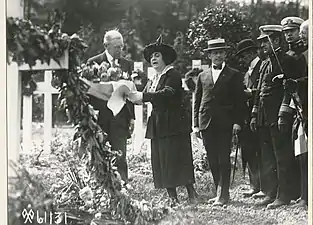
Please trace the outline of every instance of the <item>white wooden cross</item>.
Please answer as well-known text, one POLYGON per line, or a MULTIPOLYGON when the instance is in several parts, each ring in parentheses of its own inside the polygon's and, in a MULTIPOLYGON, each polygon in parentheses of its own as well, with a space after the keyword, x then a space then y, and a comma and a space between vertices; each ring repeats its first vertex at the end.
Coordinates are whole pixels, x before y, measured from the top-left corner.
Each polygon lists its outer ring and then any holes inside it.
MULTIPOLYGON (((49 153, 51 149, 52 124, 52 94, 57 94, 60 92, 51 86, 52 74, 52 70, 47 70, 44 74, 44 82, 37 82, 37 88, 34 94, 44 94, 44 152, 49 153)), ((23 96, 23 152, 28 151, 32 148, 32 96, 23 96)))
MULTIPOLYGON (((59 59, 60 65, 52 59, 49 65, 46 63, 42 64, 38 59, 35 66, 31 68, 26 64, 18 66, 16 62, 11 61, 9 65, 7 63, 7 100, 7 130, 8 140, 7 144, 8 152, 8 159, 17 162, 19 158, 20 146, 20 129, 21 97, 21 71, 38 70, 47 70, 68 69, 68 60, 69 54, 67 50, 64 55, 59 59)), ((6 4, 7 10, 7 17, 23 18, 24 4, 24 0, 12 0, 6 4)), ((31 106, 31 97, 26 98, 25 102, 28 108, 32 107, 31 106)), ((25 138, 29 138, 30 133, 29 130, 32 127, 27 124, 26 127, 28 134, 25 134, 25 138)), ((8 172, 8 176, 15 176, 10 166, 8 172)), ((31 116, 31 109, 26 114, 27 117, 31 116)), ((48 96, 45 102, 48 106, 49 98, 48 96)), ((29 149, 29 143, 27 143, 28 147, 29 149)), ((52 107, 52 104, 49 106, 52 107)), ((47 121, 47 125, 49 125, 47 121)))

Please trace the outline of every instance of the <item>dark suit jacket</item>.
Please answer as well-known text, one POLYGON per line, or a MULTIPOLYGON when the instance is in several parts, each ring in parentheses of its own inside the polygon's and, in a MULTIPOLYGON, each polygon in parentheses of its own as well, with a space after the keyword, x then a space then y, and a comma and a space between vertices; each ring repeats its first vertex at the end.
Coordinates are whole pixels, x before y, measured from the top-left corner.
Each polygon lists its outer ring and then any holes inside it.
MULTIPOLYGON (((99 110, 99 117, 98 122, 102 129, 110 135, 110 129, 119 129, 121 135, 125 135, 130 137, 129 130, 129 123, 131 119, 135 119, 134 104, 129 101, 127 101, 125 105, 120 112, 115 118, 114 117, 111 111, 107 106, 107 102, 99 99, 93 96, 89 96, 91 105, 97 110, 99 110), (113 118, 114 120, 114 126, 113 128, 110 122, 113 118)), ((123 72, 127 72, 130 77, 131 75, 133 65, 132 62, 124 58, 119 59, 119 63, 123 72)), ((109 63, 105 52, 102 53, 91 58, 87 60, 87 63, 98 62, 96 63, 100 64, 104 61, 109 63)))
POLYGON ((167 137, 185 132, 190 133, 191 131, 191 119, 187 112, 186 107, 183 102, 183 90, 182 85, 181 76, 177 70, 171 69, 161 77, 155 92, 143 92, 143 102, 151 102, 153 107, 151 114, 148 120, 146 135, 146 138, 152 139, 158 137, 167 137))
POLYGON ((246 106, 243 79, 242 75, 236 70, 226 65, 221 72, 215 84, 213 81, 211 68, 199 74, 196 87, 194 109, 194 121, 195 127, 199 127, 201 131, 207 129, 212 121, 221 127, 230 128, 234 124, 243 125, 244 115, 243 116, 246 106))

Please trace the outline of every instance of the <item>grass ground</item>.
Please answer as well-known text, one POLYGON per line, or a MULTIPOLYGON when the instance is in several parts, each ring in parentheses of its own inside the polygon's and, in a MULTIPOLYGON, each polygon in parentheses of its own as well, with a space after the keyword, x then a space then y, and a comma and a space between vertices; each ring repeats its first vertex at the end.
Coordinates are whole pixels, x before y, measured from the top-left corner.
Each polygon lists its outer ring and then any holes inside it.
MULTIPOLYGON (((241 171, 237 171, 236 177, 230 191, 231 201, 226 207, 221 207, 215 208, 211 205, 207 203, 208 199, 214 196, 213 182, 209 171, 203 172, 197 171, 195 187, 200 197, 198 203, 193 205, 188 204, 186 191, 183 187, 178 188, 180 204, 171 210, 158 224, 163 225, 204 225, 208 224, 213 225, 268 225, 272 224, 291 225, 303 225, 308 224, 308 214, 306 209, 298 208, 293 202, 288 206, 277 209, 267 210, 263 207, 259 207, 255 206, 256 200, 249 198, 245 198, 241 195, 242 191, 248 188, 247 179, 243 179, 241 171)), ((21 155, 21 163, 26 167, 30 174, 42 180, 45 188, 48 192, 53 193, 53 191, 58 184, 66 182, 66 179, 64 171, 68 165, 68 159, 58 150, 70 142, 73 132, 72 128, 65 129, 55 129, 53 145, 54 152, 49 154, 42 154, 37 162, 33 162, 42 147, 42 130, 38 129, 33 133, 34 147, 32 151, 21 155)), ((155 189, 153 185, 151 166, 145 145, 141 152, 135 152, 131 150, 131 143, 128 152, 129 174, 131 179, 130 184, 133 189, 129 191, 131 198, 139 200, 144 199, 149 202, 157 204, 167 198, 165 190, 155 189)), ((203 148, 199 145, 193 142, 193 148, 195 160, 198 160, 203 153, 203 148)), ((105 224, 114 224, 112 223, 102 223, 105 224)))

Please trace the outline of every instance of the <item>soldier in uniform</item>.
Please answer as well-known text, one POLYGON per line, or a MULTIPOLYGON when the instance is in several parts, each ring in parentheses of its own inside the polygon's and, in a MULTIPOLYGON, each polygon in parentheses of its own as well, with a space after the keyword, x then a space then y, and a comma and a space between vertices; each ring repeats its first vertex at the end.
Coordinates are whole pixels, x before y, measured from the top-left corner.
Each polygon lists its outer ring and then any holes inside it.
POLYGON ((293 56, 293 57, 297 59, 299 64, 301 67, 297 74, 297 79, 289 79, 285 80, 285 95, 280 110, 280 116, 283 121, 286 111, 294 111, 296 115, 296 118, 293 125, 293 135, 295 155, 299 161, 300 165, 301 175, 301 197, 297 201, 299 205, 303 206, 307 205, 308 197, 308 145, 307 141, 308 137, 308 83, 307 40, 308 22, 304 23, 303 21, 300 28, 300 34, 298 31, 299 39, 301 33, 301 40, 300 40, 303 44, 301 48, 302 52, 298 48, 298 54, 293 56))
POLYGON ((302 52, 306 51, 306 47, 301 39, 299 34, 300 30, 300 26, 304 21, 304 20, 298 17, 287 17, 283 19, 282 18, 281 24, 283 27, 283 32, 286 42, 287 40, 288 46, 288 51, 285 53, 296 58, 297 59, 302 56, 302 52))
POLYGON ((239 61, 247 70, 245 74, 244 79, 245 92, 247 96, 247 106, 248 112, 247 112, 243 129, 240 134, 240 138, 242 146, 242 154, 243 162, 247 163, 250 181, 250 185, 251 189, 249 191, 242 193, 246 197, 250 197, 255 194, 261 191, 260 172, 260 154, 261 149, 259 140, 259 136, 257 132, 252 132, 249 125, 250 121, 250 113, 252 109, 254 96, 257 86, 259 78, 259 71, 261 64, 261 60, 258 55, 258 47, 255 42, 251 39, 244 39, 237 44, 237 50, 236 57, 238 57, 239 61))
POLYGON ((282 79, 276 78, 283 76, 289 78, 293 78, 297 71, 297 61, 292 57, 284 53, 280 48, 282 36, 282 31, 283 27, 280 25, 265 25, 260 27, 261 34, 258 38, 263 53, 267 55, 267 59, 263 60, 260 69, 260 77, 252 111, 250 126, 253 131, 256 131, 258 125, 262 146, 261 145, 262 164, 261 177, 264 178, 262 184, 262 188, 266 195, 265 199, 259 205, 267 205, 267 208, 275 208, 280 206, 289 204, 291 200, 296 199, 300 196, 300 186, 297 180, 298 176, 295 158, 293 152, 293 148, 291 136, 291 130, 294 114, 286 112, 286 130, 279 130, 278 126, 279 120, 278 116, 280 107, 284 96, 284 88, 282 79))

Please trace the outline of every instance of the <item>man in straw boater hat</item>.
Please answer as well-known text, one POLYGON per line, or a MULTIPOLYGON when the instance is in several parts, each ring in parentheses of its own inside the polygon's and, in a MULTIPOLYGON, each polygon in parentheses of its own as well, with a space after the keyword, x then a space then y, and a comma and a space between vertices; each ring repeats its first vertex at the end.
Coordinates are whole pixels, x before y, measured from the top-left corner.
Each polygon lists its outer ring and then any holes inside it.
POLYGON ((238 134, 243 124, 243 118, 242 113, 245 107, 245 101, 246 99, 242 79, 240 72, 230 67, 225 63, 227 51, 230 47, 226 44, 224 39, 219 38, 208 41, 208 48, 205 50, 212 63, 208 70, 201 72, 198 76, 195 93, 194 112, 194 129, 201 132, 203 138, 203 142, 207 153, 208 162, 212 173, 217 193, 216 197, 208 201, 218 206, 226 204, 230 198, 229 193, 231 166, 230 160, 231 144, 233 134, 238 134))
POLYGON ((258 130, 262 144, 261 148, 262 162, 261 170, 262 188, 266 195, 265 199, 258 204, 263 205, 267 205, 267 208, 275 208, 280 206, 289 204, 291 200, 298 198, 300 193, 299 176, 299 170, 297 166, 293 152, 293 148, 291 136, 291 128, 294 114, 290 112, 286 112, 283 117, 278 115, 284 94, 284 89, 282 77, 291 78, 296 74, 295 70, 297 63, 292 57, 283 52, 280 47, 282 38, 282 31, 283 27, 280 25, 264 25, 258 29, 262 32, 258 38, 262 52, 268 57, 262 63, 260 70, 260 77, 252 111, 250 126, 252 131, 258 130), (271 142, 267 141, 270 136, 271 142))
POLYGON ((254 96, 256 91, 259 78, 259 71, 261 64, 261 60, 258 55, 258 47, 256 43, 251 39, 244 39, 237 44, 237 52, 235 56, 239 59, 240 64, 242 64, 247 70, 244 77, 244 81, 245 91, 247 95, 247 108, 248 110, 245 119, 243 128, 240 134, 240 138, 242 146, 242 154, 243 168, 245 169, 247 164, 249 175, 250 181, 250 185, 251 189, 242 194, 246 197, 265 195, 261 190, 260 169, 260 156, 261 150, 259 136, 258 132, 252 132, 250 128, 250 113, 252 109, 254 96))

